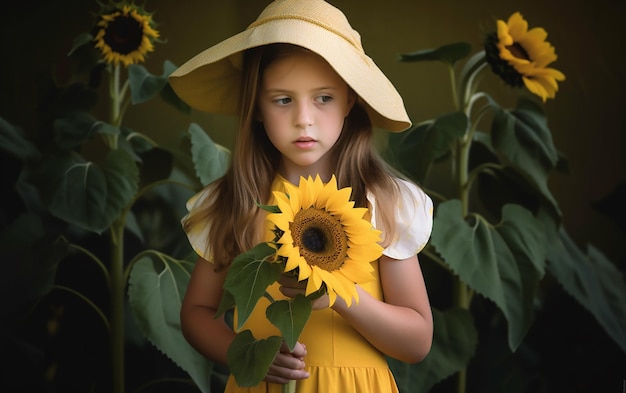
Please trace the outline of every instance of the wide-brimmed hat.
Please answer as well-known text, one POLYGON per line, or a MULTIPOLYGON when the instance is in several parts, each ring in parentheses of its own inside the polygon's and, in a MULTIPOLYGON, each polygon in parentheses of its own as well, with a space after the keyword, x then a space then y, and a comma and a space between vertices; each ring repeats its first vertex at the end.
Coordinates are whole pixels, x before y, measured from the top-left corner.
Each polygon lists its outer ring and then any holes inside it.
POLYGON ((358 95, 374 126, 397 132, 405 130, 411 126, 402 98, 392 84, 363 49, 359 33, 352 28, 345 16, 340 10, 322 0, 276 0, 267 6, 255 21, 246 30, 223 41, 203 51, 188 61, 171 74, 169 80, 172 87, 179 97, 193 108, 206 112, 234 114, 238 112, 239 91, 242 77, 243 51, 250 48, 275 43, 285 43, 297 45, 308 49, 324 58, 358 95))

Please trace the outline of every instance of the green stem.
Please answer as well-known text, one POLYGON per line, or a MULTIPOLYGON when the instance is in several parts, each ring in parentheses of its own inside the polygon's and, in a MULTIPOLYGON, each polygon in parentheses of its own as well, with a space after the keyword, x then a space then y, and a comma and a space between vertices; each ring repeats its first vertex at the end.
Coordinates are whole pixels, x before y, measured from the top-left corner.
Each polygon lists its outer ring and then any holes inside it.
POLYGON ((455 70, 453 66, 449 65, 448 68, 450 77, 453 103, 457 111, 461 109, 462 107, 460 101, 459 103, 459 98, 457 88, 457 84, 456 79, 455 70))
POLYGON ((282 388, 282 393, 295 393, 296 391, 296 381, 294 380, 290 380, 288 383, 283 385, 282 388))
POLYGON ((110 318, 111 324, 110 337, 110 341, 112 360, 112 378, 113 386, 112 391, 115 393, 124 393, 124 307, 125 285, 124 263, 123 259, 124 241, 123 237, 125 216, 121 215, 110 227, 111 243, 110 290, 110 318))
MULTIPOLYGON (((468 178, 469 152, 471 144, 471 131, 468 130, 464 137, 456 140, 455 147, 456 168, 457 190, 459 199, 461 203, 461 214, 463 219, 468 216, 469 208, 469 187, 468 178)), ((455 302, 457 306, 467 310, 469 307, 468 285, 457 276, 455 290, 455 302)), ((466 389, 466 369, 461 369, 457 375, 457 393, 464 393, 466 389)))
MULTIPOLYGON (((109 80, 109 94, 111 99, 110 116, 110 123, 118 128, 121 123, 121 118, 120 114, 122 95, 121 97, 120 84, 120 64, 114 64, 109 80)), ((111 149, 116 149, 118 145, 118 135, 104 135, 105 140, 111 149)))

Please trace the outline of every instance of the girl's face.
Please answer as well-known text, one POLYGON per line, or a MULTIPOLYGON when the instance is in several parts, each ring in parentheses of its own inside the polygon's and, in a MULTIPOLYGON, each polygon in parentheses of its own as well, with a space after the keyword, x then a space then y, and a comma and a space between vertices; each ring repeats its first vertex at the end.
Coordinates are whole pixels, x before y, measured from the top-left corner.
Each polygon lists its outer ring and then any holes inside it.
POLYGON ((280 172, 289 180, 297 184, 299 176, 318 175, 327 180, 334 171, 330 166, 328 153, 340 136, 344 121, 355 101, 355 97, 341 77, 318 55, 304 51, 295 51, 288 56, 280 57, 267 66, 262 76, 258 99, 260 117, 269 139, 282 155, 280 172))

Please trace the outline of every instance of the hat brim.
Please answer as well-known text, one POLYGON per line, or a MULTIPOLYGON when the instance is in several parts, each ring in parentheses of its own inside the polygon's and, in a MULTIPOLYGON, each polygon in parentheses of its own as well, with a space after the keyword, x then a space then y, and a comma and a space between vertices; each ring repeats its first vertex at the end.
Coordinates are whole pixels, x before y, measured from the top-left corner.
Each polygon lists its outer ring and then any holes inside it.
POLYGON ((227 39, 205 50, 192 58, 170 75, 169 81, 175 92, 192 107, 199 110, 214 113, 236 114, 238 110, 239 91, 242 75, 242 52, 253 47, 276 43, 286 43, 300 46, 308 49, 323 57, 357 94, 360 98, 374 126, 395 132, 403 131, 411 126, 402 98, 388 79, 371 59, 347 40, 321 26, 298 19, 277 19, 253 27, 227 39))

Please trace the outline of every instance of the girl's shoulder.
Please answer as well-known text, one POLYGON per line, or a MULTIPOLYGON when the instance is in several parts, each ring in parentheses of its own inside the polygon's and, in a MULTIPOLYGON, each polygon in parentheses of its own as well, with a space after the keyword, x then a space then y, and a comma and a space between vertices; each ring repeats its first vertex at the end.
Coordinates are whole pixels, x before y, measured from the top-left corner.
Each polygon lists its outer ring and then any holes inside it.
POLYGON ((420 252, 426 245, 431 235, 433 222, 433 204, 431 198, 425 193, 421 187, 412 182, 399 178, 394 178, 398 188, 398 197, 395 202, 386 200, 378 202, 370 192, 367 197, 372 207, 372 222, 376 227, 375 220, 375 211, 377 203, 394 203, 397 205, 392 208, 395 212, 396 235, 391 244, 385 249, 384 254, 395 259, 406 259, 420 252))

